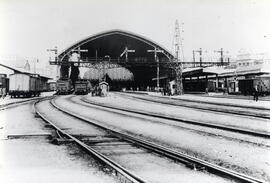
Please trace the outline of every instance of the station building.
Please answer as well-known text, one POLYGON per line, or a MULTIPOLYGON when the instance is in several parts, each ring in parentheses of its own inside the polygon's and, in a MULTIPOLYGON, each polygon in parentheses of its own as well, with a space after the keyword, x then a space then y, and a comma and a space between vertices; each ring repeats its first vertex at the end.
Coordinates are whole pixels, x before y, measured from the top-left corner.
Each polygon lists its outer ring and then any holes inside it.
MULTIPOLYGON (((125 88, 135 90, 153 90, 153 88, 164 88, 168 87, 174 91, 176 87, 175 79, 178 73, 174 65, 169 64, 174 61, 174 57, 170 52, 160 45, 153 41, 140 35, 126 31, 120 30, 112 30, 93 35, 75 43, 62 51, 54 62, 52 60, 51 64, 61 66, 60 73, 60 78, 69 78, 72 74, 72 69, 81 67, 87 68, 85 74, 80 76, 97 83, 105 79, 109 84, 111 89, 118 89, 125 88)), ((268 63, 265 59, 239 57, 237 60, 229 65, 206 63, 199 63, 199 68, 197 63, 183 63, 184 68, 182 74, 184 92, 212 92, 247 93, 243 90, 252 90, 255 86, 264 91, 270 91, 268 75, 270 71, 268 63), (256 82, 246 80, 257 80, 256 82)))
POLYGON ((234 62, 227 66, 220 66, 204 67, 190 68, 184 69, 183 74, 183 79, 184 87, 185 91, 190 92, 206 92, 204 91, 212 92, 216 92, 220 91, 225 92, 237 94, 252 94, 252 89, 256 88, 261 92, 265 94, 270 94, 270 59, 263 57, 243 57, 243 55, 237 58, 234 62))
MULTIPOLYGON (((89 68, 83 76, 85 79, 89 79, 95 82, 104 79, 106 77, 112 89, 113 87, 120 88, 124 87, 142 90, 146 90, 146 88, 153 88, 157 86, 157 80, 153 79, 157 77, 157 73, 159 78, 165 77, 169 80, 173 79, 175 74, 173 70, 167 63, 173 60, 173 56, 170 52, 160 45, 153 41, 140 35, 126 31, 120 30, 112 30, 93 35, 78 42, 65 49, 59 54, 56 62, 51 62, 51 64, 56 64, 61 65, 61 78, 66 78, 70 77, 73 68, 77 66, 89 68), (74 59, 74 53, 79 55, 79 58, 74 59)), ((164 87, 165 83, 160 79, 160 87, 164 87)))

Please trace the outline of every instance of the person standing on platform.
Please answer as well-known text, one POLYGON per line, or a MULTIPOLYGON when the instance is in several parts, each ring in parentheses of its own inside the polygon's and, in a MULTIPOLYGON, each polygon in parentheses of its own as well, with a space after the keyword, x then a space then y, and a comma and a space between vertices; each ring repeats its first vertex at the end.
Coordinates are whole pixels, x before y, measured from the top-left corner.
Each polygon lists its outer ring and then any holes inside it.
POLYGON ((257 102, 258 100, 258 93, 259 95, 258 91, 258 87, 256 85, 254 88, 253 95, 253 97, 254 95, 253 100, 257 102))

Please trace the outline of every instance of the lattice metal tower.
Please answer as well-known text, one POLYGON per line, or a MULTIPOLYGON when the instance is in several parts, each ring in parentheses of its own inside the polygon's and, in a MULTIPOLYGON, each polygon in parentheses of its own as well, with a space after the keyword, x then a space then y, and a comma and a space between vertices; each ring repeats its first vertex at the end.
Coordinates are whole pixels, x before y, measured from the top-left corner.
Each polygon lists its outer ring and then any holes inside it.
POLYGON ((180 34, 180 30, 178 20, 176 20, 175 25, 175 31, 173 40, 174 48, 174 54, 175 52, 174 58, 175 56, 174 61, 176 62, 180 62, 174 68, 176 76, 176 80, 175 78, 176 84, 176 94, 178 95, 182 95, 183 93, 182 73, 182 61, 184 61, 184 56, 183 51, 182 40, 180 34), (181 48, 182 59, 181 61, 180 57, 180 50, 181 48))

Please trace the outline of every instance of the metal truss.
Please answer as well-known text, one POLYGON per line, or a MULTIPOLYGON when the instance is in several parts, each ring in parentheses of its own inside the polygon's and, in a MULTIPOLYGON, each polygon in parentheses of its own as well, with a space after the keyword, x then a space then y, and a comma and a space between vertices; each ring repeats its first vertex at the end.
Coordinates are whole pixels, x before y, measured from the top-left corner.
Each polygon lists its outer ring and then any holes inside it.
MULTIPOLYGON (((50 61, 51 66, 52 65, 58 65, 62 66, 63 65, 67 66, 76 65, 80 67, 95 68, 103 67, 110 68, 115 68, 124 67, 128 68, 133 67, 157 67, 157 63, 153 60, 141 61, 135 61, 135 59, 130 59, 127 61, 124 59, 111 59, 107 60, 101 59, 85 59, 87 60, 77 61, 50 61)), ((180 67, 181 63, 183 68, 192 67, 198 67, 202 64, 202 67, 213 66, 222 66, 221 62, 202 62, 204 63, 196 62, 187 62, 167 61, 162 61, 164 62, 159 62, 159 66, 162 68, 175 68, 180 67)), ((228 63, 223 63, 223 65, 228 65, 228 63)))

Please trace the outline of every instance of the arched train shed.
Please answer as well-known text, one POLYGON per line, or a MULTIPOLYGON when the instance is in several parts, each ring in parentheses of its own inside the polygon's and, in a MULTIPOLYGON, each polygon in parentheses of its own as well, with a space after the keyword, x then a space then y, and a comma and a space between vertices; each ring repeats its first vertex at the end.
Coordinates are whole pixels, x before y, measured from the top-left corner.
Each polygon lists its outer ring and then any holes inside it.
POLYGON ((61 77, 69 77, 68 69, 72 61, 70 59, 71 55, 74 51, 79 52, 80 58, 80 66, 87 67, 93 67, 98 64, 102 63, 106 63, 106 68, 111 69, 117 65, 119 67, 124 67, 131 71, 134 76, 134 80, 131 85, 135 87, 146 86, 154 86, 156 82, 157 77, 161 79, 172 77, 173 71, 165 64, 173 60, 173 55, 167 50, 152 40, 131 32, 120 30, 112 30, 93 35, 74 44, 67 48, 59 54, 57 62, 61 63, 61 77), (157 76, 157 68, 159 68, 159 76, 157 76), (79 51, 81 50, 87 50, 87 52, 79 51), (155 55, 155 51, 156 49, 156 58, 155 55), (110 67, 109 65, 115 65, 110 67))

